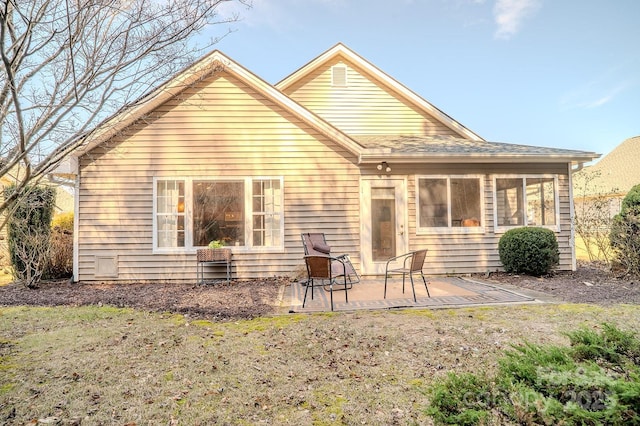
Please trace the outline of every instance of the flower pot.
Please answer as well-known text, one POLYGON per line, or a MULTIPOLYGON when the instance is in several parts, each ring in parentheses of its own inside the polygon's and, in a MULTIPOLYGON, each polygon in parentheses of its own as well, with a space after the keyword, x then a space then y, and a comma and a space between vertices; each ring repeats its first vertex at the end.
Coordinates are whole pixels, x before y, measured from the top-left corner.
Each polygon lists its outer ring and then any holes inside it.
POLYGON ((221 261, 229 262, 231 259, 231 249, 227 248, 207 248, 203 249, 197 249, 197 262, 214 262, 221 261))

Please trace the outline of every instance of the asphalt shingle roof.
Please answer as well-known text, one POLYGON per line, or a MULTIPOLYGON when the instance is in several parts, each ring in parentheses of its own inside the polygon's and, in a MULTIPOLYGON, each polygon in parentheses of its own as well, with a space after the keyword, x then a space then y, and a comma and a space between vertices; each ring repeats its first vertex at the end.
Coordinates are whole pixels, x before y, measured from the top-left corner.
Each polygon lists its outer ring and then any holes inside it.
POLYGON ((580 174, 593 173, 598 175, 591 184, 591 191, 586 191, 595 193, 602 192, 613 192, 622 194, 626 194, 634 185, 640 184, 640 168, 638 164, 640 161, 640 136, 635 136, 624 141, 594 165, 587 167, 580 172, 580 174))
POLYGON ((466 139, 447 136, 412 136, 367 135, 352 137, 369 150, 386 150, 392 155, 440 156, 445 155, 474 156, 502 156, 535 157, 545 156, 554 157, 597 157, 593 152, 534 146, 466 139))

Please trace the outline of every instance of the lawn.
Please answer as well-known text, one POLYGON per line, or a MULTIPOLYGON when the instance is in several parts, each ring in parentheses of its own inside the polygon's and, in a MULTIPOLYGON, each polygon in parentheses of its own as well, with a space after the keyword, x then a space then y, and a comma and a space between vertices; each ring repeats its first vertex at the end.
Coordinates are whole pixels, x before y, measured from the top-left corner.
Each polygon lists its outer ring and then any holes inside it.
POLYGON ((182 316, 108 307, 0 308, 0 421, 9 424, 34 424, 38 421, 65 424, 169 425, 256 424, 296 425, 305 424, 432 424, 423 411, 429 401, 424 389, 449 371, 492 372, 502 351, 519 342, 568 344, 564 332, 581 327, 599 328, 604 321, 618 325, 621 329, 640 332, 640 307, 628 305, 599 306, 565 304, 561 305, 527 305, 444 310, 405 310, 306 315, 283 315, 231 322, 210 322, 182 316))

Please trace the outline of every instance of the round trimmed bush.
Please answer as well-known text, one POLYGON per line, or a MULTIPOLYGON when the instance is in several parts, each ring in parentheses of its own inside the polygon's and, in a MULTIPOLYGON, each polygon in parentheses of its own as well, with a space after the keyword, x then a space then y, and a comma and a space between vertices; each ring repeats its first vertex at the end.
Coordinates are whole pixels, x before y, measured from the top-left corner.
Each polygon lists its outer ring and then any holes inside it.
POLYGON ((499 245, 499 256, 506 272, 513 273, 522 273, 537 276, 545 275, 551 272, 552 268, 559 263, 559 253, 557 240, 554 231, 545 228, 535 227, 524 227, 509 230, 500 238, 499 245))

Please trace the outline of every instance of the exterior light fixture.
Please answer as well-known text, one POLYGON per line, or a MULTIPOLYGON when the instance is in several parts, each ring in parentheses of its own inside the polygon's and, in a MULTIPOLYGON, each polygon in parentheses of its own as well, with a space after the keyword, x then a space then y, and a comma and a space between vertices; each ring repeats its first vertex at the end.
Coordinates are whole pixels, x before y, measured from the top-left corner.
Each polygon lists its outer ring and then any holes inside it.
POLYGON ((390 173, 391 171, 391 167, 385 160, 377 165, 377 170, 380 171, 384 170, 386 173, 390 173))

